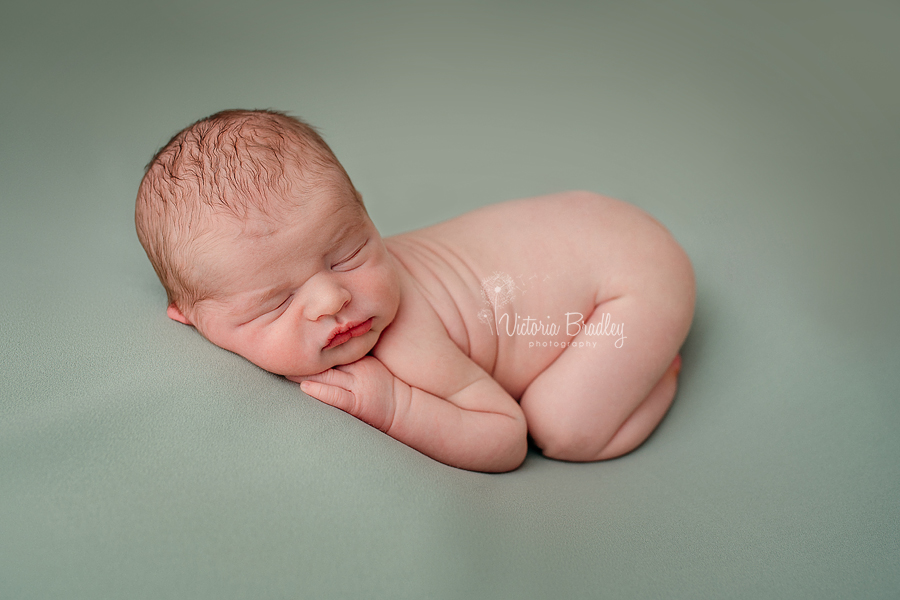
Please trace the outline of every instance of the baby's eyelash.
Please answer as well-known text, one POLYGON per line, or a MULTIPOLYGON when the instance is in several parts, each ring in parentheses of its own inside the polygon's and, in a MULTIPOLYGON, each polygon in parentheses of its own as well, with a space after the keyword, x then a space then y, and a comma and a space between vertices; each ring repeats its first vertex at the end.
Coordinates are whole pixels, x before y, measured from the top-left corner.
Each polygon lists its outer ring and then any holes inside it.
POLYGON ((285 300, 275 307, 268 312, 271 314, 279 311, 285 308, 290 301, 294 295, 290 295, 285 298, 285 300))
POLYGON ((351 255, 344 259, 334 264, 333 266, 339 266, 344 264, 350 261, 358 255, 366 244, 365 242, 355 250, 351 255))

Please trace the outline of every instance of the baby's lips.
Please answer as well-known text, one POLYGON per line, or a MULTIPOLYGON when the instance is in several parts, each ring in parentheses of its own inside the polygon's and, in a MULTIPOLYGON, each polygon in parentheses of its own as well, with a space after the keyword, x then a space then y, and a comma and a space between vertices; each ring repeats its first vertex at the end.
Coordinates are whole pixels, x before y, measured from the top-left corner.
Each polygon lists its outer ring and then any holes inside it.
POLYGON ((373 323, 374 317, 372 317, 361 323, 333 336, 324 349, 329 349, 340 345, 348 341, 354 337, 358 337, 365 334, 370 330, 373 323))

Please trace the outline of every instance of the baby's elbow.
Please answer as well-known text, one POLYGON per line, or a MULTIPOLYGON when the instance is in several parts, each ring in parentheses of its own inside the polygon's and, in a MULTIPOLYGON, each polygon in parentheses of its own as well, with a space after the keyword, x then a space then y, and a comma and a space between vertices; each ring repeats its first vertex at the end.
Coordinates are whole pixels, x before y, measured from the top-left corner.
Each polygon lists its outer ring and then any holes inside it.
POLYGON ((502 432, 502 440, 491 455, 489 464, 482 470, 486 472, 501 473, 515 470, 523 463, 527 455, 528 448, 527 435, 527 426, 523 417, 515 420, 514 424, 502 432))
POLYGON ((521 441, 516 443, 509 451, 498 455, 484 471, 492 473, 501 473, 514 471, 522 465, 527 455, 527 441, 523 438, 521 441))

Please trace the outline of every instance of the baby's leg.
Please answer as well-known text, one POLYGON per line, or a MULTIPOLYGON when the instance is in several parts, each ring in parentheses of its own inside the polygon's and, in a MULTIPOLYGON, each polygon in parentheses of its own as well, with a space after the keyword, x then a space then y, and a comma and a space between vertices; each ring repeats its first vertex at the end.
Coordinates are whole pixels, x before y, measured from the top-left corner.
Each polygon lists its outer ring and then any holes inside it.
POLYGON ((647 289, 611 299, 598 305, 581 331, 553 364, 537 377, 525 391, 520 403, 525 414, 530 435, 546 456, 570 461, 592 461, 616 457, 631 451, 642 443, 659 423, 671 403, 676 389, 680 360, 676 355, 687 333, 693 314, 693 277, 688 265, 683 281, 669 277, 662 287, 669 289, 647 289), (623 324, 625 338, 620 348, 615 347, 616 337, 589 335, 591 325, 601 327, 608 313, 611 322, 623 324))
POLYGON ((673 400, 677 387, 677 380, 681 364, 681 357, 678 355, 649 394, 619 428, 600 454, 598 458, 602 460, 623 455, 634 449, 649 436, 659 423, 667 411, 673 400))

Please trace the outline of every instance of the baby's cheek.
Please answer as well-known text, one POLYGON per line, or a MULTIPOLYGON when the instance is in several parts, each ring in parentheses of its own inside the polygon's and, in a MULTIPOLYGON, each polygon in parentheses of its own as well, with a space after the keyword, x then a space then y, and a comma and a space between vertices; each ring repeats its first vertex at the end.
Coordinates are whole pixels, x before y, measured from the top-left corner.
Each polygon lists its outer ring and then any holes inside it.
POLYGON ((381 284, 380 288, 380 302, 386 314, 384 316, 388 322, 392 321, 396 313, 399 306, 400 296, 400 285, 398 276, 391 267, 386 266, 383 275, 380 280, 381 284))
POLYGON ((316 374, 336 366, 333 361, 327 360, 322 357, 317 357, 313 359, 307 356, 299 355, 295 354, 292 359, 285 366, 285 372, 289 374, 297 374, 305 376, 316 374))
POLYGON ((305 375, 315 373, 313 362, 300 351, 295 345, 282 343, 268 345, 260 350, 256 356, 244 356, 249 360, 266 371, 282 376, 305 375))

